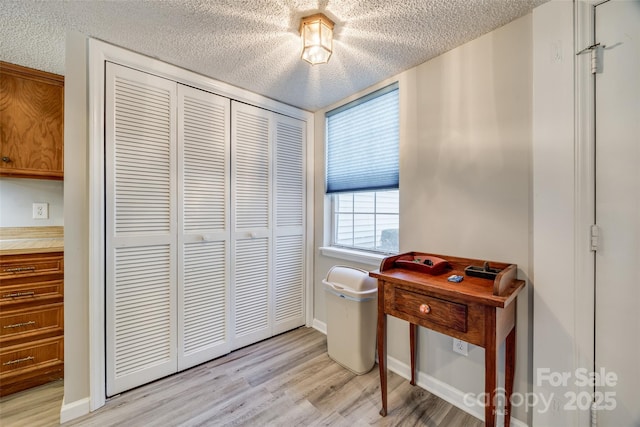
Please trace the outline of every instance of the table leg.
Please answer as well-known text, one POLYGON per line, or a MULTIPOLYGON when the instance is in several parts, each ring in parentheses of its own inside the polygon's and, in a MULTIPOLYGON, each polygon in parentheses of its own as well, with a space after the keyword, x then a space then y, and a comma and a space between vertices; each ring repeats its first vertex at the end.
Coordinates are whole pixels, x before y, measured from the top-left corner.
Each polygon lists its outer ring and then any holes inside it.
POLYGON ((416 357, 417 331, 418 325, 409 322, 410 334, 410 348, 411 370, 411 377, 410 384, 414 386, 416 385, 416 380, 415 376, 416 372, 416 357))
POLYGON ((511 397, 513 392, 515 368, 516 346, 516 328, 514 324, 513 330, 511 330, 506 339, 505 344, 505 391, 506 397, 505 401, 504 424, 505 427, 510 427, 511 409, 511 397))
POLYGON ((496 310, 492 307, 486 307, 485 326, 485 399, 487 399, 485 403, 485 427, 495 427, 496 410, 495 403, 496 403, 497 367, 496 368, 497 358, 496 329, 496 310))
POLYGON ((384 306, 383 287, 379 281, 378 292, 378 305, 377 328, 377 343, 378 359, 380 380, 380 384, 382 403, 382 408, 379 414, 383 417, 387 415, 387 388, 386 343, 386 314, 384 314, 384 306))

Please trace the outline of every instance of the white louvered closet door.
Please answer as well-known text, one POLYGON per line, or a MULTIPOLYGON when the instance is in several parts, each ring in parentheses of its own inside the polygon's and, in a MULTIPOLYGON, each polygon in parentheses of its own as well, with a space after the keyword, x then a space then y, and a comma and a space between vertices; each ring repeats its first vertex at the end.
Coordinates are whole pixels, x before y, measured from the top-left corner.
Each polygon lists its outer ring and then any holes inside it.
POLYGON ((178 85, 178 208, 179 213, 178 256, 178 369, 182 370, 230 352, 227 330, 229 322, 228 301, 230 246, 229 190, 230 180, 230 100, 210 93, 182 85, 178 85))
POLYGON ((305 255, 305 206, 306 194, 305 190, 306 170, 305 166, 306 152, 306 123, 289 117, 274 114, 275 168, 275 197, 274 278, 272 311, 274 322, 273 333, 277 334, 305 324, 305 271, 304 267, 305 255))
POLYGON ((272 233, 271 224, 271 113, 265 110, 233 101, 232 106, 232 195, 231 199, 233 212, 232 225, 232 238, 233 246, 231 286, 232 346, 235 349, 271 336, 270 283, 272 258, 270 249, 272 233))
POLYGON ((107 62, 106 77, 105 152, 106 188, 106 323, 107 395, 110 396, 175 372, 177 368, 176 333, 176 187, 174 178, 176 151, 176 83, 107 62))

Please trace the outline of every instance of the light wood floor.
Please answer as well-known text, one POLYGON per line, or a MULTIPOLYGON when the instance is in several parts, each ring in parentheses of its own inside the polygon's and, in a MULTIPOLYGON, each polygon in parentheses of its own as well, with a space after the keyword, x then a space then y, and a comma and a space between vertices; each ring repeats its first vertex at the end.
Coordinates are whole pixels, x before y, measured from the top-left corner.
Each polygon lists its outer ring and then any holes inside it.
MULTIPOLYGON (((86 416, 65 424, 65 426, 164 426, 391 426, 483 426, 482 422, 418 387, 412 387, 405 379, 389 372, 389 415, 383 418, 379 415, 380 403, 378 370, 374 369, 367 374, 358 377, 331 360, 326 353, 326 337, 315 329, 301 328, 234 352, 186 371, 124 393, 109 400, 104 407, 86 416)), ((0 423, 3 427, 16 426, 53 426, 59 424, 59 413, 63 390, 61 381, 0 399, 0 423)))

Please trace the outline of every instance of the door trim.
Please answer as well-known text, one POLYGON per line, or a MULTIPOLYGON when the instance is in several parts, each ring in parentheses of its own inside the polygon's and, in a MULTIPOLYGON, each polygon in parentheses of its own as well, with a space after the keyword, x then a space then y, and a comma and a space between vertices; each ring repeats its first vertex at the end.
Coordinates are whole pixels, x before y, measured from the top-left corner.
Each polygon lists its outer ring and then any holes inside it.
MULTIPOLYGON (((575 181, 574 202, 575 211, 574 232, 575 279, 574 294, 575 313, 574 334, 575 349, 574 354, 574 368, 586 368, 590 372, 594 371, 595 333, 595 253, 590 250, 590 228, 595 222, 595 77, 591 72, 590 55, 576 55, 574 64, 575 90, 574 108, 576 142, 574 148, 575 181)), ((588 46, 594 44, 594 26, 595 6, 599 1, 575 1, 574 6, 574 36, 576 53, 588 46)), ((591 424, 590 411, 578 411, 577 417, 578 425, 586 426, 591 424)))

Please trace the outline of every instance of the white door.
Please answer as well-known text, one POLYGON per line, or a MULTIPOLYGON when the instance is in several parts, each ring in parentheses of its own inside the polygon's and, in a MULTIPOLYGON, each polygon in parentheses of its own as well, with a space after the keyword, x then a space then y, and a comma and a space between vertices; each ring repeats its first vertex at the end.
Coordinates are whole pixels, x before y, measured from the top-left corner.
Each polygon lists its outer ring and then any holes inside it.
POLYGON ((207 92, 178 84, 178 300, 178 369, 182 370, 215 358, 230 351, 227 329, 229 322, 229 291, 230 231, 229 204, 230 189, 230 100, 207 92))
POLYGON ((176 83, 107 62, 106 77, 105 151, 106 191, 106 370, 107 395, 110 396, 177 371, 176 330, 176 188, 174 176, 176 157, 176 83))
POLYGON ((275 232, 274 243, 275 265, 272 304, 274 327, 274 335, 305 324, 305 271, 304 267, 305 255, 305 241, 304 237, 306 212, 305 207, 306 194, 305 189, 306 123, 289 117, 274 114, 274 136, 275 148, 274 152, 275 232))
POLYGON ((610 1, 596 6, 596 41, 606 46, 602 53, 602 70, 596 76, 596 221, 600 229, 600 246, 596 254, 596 329, 595 333, 596 353, 596 371, 604 370, 615 374, 618 379, 596 388, 601 393, 595 398, 604 398, 597 416, 599 426, 640 426, 640 179, 640 0, 628 1, 610 1), (608 411, 613 398, 616 408, 608 411))
POLYGON ((232 221, 231 225, 233 250, 231 273, 231 339, 233 348, 239 348, 271 336, 272 323, 270 306, 273 302, 270 293, 272 269, 272 246, 271 183, 272 129, 270 112, 256 107, 233 101, 231 134, 232 148, 232 182, 231 187, 232 221))

